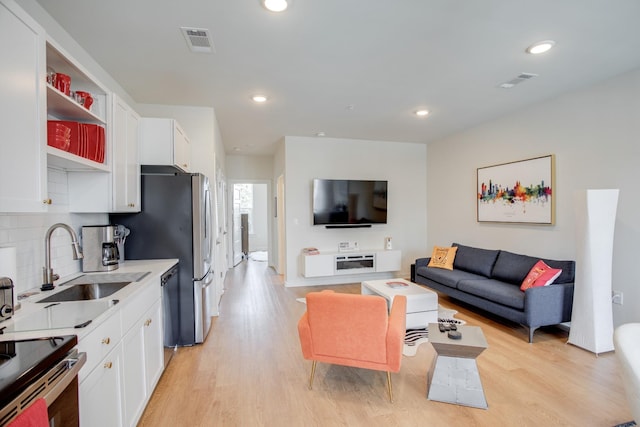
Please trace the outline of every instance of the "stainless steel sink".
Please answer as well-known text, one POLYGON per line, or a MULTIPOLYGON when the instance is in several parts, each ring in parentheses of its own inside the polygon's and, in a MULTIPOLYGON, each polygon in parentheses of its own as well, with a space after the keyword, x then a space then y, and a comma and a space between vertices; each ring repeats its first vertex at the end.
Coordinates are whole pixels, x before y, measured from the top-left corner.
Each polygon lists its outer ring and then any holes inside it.
POLYGON ((83 301, 100 299, 107 297, 120 290, 132 282, 112 282, 110 283, 89 283, 75 284, 57 293, 38 301, 40 303, 60 302, 71 301, 83 301))
POLYGON ((122 282, 138 282, 151 273, 149 272, 131 272, 129 273, 93 273, 83 274, 73 279, 58 285, 59 286, 67 286, 79 284, 102 284, 122 282))

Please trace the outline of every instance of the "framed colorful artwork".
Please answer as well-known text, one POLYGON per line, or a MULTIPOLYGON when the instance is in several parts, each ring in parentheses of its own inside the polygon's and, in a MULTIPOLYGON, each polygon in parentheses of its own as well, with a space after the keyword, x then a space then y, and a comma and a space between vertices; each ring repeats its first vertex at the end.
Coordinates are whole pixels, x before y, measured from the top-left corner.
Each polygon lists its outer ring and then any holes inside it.
POLYGON ((541 157, 484 167, 477 168, 477 222, 484 222, 525 223, 532 224, 553 225, 555 220, 554 205, 554 179, 555 159, 553 154, 541 157))

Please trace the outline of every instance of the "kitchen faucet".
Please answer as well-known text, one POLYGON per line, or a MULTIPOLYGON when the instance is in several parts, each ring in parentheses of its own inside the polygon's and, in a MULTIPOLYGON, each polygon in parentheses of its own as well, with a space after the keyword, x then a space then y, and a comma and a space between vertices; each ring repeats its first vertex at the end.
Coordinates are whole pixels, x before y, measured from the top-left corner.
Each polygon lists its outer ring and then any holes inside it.
POLYGON ((62 223, 56 223, 49 228, 45 236, 45 267, 43 267, 43 283, 40 289, 43 291, 52 290, 54 287, 53 282, 59 278, 59 275, 53 273, 53 269, 51 268, 50 241, 52 233, 58 228, 62 228, 66 230, 71 237, 72 242, 73 256, 74 260, 82 259, 83 257, 76 234, 72 228, 66 224, 62 223))

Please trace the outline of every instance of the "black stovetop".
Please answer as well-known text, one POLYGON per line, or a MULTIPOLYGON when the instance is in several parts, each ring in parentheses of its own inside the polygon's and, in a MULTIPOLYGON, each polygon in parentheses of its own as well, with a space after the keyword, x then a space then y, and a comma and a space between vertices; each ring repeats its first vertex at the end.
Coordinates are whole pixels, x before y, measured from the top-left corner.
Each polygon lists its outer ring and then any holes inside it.
POLYGON ((77 345, 77 337, 72 335, 54 337, 0 342, 0 407, 3 407, 37 378, 41 376, 62 359, 72 349, 77 345))

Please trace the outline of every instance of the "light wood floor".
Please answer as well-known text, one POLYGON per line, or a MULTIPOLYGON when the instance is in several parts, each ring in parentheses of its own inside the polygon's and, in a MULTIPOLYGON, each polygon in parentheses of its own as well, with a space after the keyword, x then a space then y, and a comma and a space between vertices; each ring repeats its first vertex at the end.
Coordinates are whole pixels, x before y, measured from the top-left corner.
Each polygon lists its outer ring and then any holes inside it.
MULTIPOLYGON (((435 353, 430 344, 422 344, 415 357, 403 357, 401 372, 392 375, 395 403, 390 404, 385 391, 385 373, 318 363, 313 391, 307 389, 307 381, 311 363, 302 358, 297 333, 297 322, 307 307, 295 299, 323 287, 285 288, 281 279, 264 263, 249 260, 244 262, 228 273, 220 311, 204 344, 180 349, 164 373, 139 425, 144 426, 490 426, 610 426, 631 420, 613 353, 596 356, 589 352, 566 343, 568 333, 554 327, 536 331, 534 345, 527 344, 525 328, 481 315, 444 297, 440 298, 440 305, 458 310, 457 316, 471 325, 481 326, 490 346, 477 360, 489 408, 484 410, 426 400, 427 372, 435 353)), ((335 291, 359 293, 359 284, 331 286, 335 291)))

